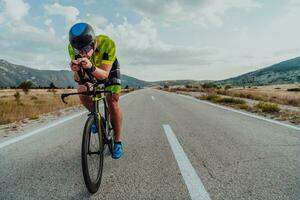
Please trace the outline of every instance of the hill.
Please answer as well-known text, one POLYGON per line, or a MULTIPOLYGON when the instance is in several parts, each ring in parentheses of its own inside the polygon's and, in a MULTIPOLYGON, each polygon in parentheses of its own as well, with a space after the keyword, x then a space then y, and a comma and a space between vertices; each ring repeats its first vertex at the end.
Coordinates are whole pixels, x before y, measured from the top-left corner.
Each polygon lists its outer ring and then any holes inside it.
MULTIPOLYGON (((73 72, 66 70, 40 70, 27 67, 20 65, 16 65, 0 58, 0 87, 5 87, 18 86, 22 81, 29 80, 33 82, 33 86, 38 87, 38 86, 47 87, 52 82, 58 87, 66 87, 71 86, 75 87, 76 83, 73 79, 73 72)), ((148 82, 144 81, 122 74, 121 76, 122 84, 125 88, 126 84, 130 87, 144 87, 150 85, 148 82)))
POLYGON ((255 85, 267 85, 282 84, 286 84, 299 83, 300 81, 300 57, 299 57, 292 59, 281 62, 268 67, 264 68, 235 77, 219 81, 215 81, 215 83, 219 84, 240 85, 238 86, 245 85, 250 85, 248 86, 255 85))

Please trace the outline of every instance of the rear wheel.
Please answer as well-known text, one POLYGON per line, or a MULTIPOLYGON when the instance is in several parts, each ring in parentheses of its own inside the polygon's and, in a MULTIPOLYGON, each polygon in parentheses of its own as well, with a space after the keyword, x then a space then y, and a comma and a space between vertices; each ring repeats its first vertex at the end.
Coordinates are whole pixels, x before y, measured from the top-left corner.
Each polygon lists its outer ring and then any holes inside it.
POLYGON ((87 188, 90 193, 94 193, 97 192, 100 186, 101 182, 103 167, 103 154, 104 146, 102 129, 97 127, 99 126, 97 124, 96 126, 96 131, 92 133, 92 125, 97 123, 96 117, 92 115, 87 119, 84 129, 82 143, 82 169, 85 183, 87 188), (93 122, 96 121, 96 123, 93 122))

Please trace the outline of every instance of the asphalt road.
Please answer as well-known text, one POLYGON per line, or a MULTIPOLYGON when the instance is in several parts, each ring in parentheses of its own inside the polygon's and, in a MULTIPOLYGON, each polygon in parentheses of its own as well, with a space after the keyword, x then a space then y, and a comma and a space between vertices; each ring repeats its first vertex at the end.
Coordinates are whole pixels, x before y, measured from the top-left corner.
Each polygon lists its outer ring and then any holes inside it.
POLYGON ((125 152, 123 157, 119 160, 113 160, 109 157, 105 158, 103 180, 99 192, 90 196, 85 187, 81 170, 81 161, 80 154, 82 131, 86 118, 85 114, 57 125, 25 139, 4 147, 0 148, 0 199, 191 199, 259 199, 300 199, 300 130, 294 129, 226 110, 174 94, 150 89, 144 89, 128 95, 121 100, 121 105, 124 117, 123 143, 125 152))

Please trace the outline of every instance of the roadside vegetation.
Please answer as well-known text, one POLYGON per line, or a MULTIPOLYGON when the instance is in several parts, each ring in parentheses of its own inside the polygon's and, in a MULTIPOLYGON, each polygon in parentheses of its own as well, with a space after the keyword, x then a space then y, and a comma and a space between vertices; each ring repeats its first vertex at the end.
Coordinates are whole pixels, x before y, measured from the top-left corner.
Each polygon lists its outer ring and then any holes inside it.
MULTIPOLYGON (((52 83, 47 87, 43 89, 32 88, 32 84, 28 82, 22 82, 19 86, 12 89, 0 89, 0 125, 7 124, 13 122, 22 120, 26 118, 32 120, 39 119, 39 115, 64 109, 69 107, 80 106, 81 104, 78 96, 71 96, 66 99, 69 104, 64 104, 61 100, 60 96, 62 93, 75 92, 78 90, 69 88, 65 89, 61 89, 57 87, 52 83)), ((135 90, 127 86, 123 90, 122 88, 122 93, 127 93, 135 90)))
POLYGON ((266 86, 252 86, 236 87, 229 85, 225 85, 221 86, 210 83, 199 85, 189 85, 173 87, 166 86, 158 88, 166 91, 189 95, 199 99, 206 100, 215 103, 221 104, 239 109, 245 110, 250 112, 254 112, 261 115, 266 116, 280 120, 286 120, 296 124, 300 124, 300 85, 288 85, 266 86))
POLYGON ((263 112, 270 113, 277 113, 281 110, 280 109, 277 104, 265 102, 260 102, 255 105, 255 106, 263 112))
POLYGON ((51 92, 47 92, 47 90, 31 90, 29 95, 25 93, 19 89, 17 90, 1 90, 0 103, 0 124, 5 124, 21 120, 27 118, 32 119, 30 120, 38 119, 40 114, 56 111, 65 108, 75 106, 80 104, 78 97, 72 96, 68 98, 68 104, 63 103, 60 98, 60 94, 64 92, 73 92, 76 90, 58 90, 55 94, 51 92))

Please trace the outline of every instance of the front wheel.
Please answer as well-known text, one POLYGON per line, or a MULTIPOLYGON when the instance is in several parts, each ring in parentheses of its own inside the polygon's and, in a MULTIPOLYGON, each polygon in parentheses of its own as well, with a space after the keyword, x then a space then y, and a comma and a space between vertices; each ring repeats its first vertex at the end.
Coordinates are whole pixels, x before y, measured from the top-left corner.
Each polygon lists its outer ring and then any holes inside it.
POLYGON ((103 165, 103 151, 104 147, 103 136, 101 128, 98 128, 97 117, 92 115, 87 119, 84 129, 82 143, 82 150, 81 154, 82 158, 82 169, 85 183, 87 188, 90 193, 96 193, 99 189, 102 177, 103 165))

